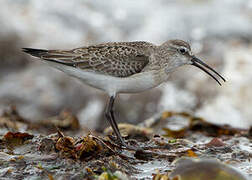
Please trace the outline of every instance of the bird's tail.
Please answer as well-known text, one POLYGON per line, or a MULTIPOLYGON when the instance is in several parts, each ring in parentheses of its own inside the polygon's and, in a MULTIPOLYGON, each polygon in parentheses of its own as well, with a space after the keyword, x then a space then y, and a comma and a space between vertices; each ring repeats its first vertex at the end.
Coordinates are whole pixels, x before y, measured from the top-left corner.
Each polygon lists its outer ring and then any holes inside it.
POLYGON ((23 52, 24 52, 33 56, 41 58, 41 57, 49 52, 48 50, 40 49, 26 48, 22 48, 23 52))
POLYGON ((26 48, 22 48, 23 52, 24 52, 33 56, 36 57, 40 58, 47 61, 51 61, 66 65, 73 66, 74 66, 74 59, 77 58, 78 58, 78 54, 74 54, 73 52, 65 50, 50 50, 40 49, 26 48))

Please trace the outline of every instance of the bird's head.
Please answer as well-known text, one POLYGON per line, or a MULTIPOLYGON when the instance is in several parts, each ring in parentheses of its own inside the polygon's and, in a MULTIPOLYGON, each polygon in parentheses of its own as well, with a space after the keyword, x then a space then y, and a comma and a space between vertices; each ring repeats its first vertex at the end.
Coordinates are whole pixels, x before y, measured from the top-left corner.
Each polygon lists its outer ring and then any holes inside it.
POLYGON ((209 70, 216 74, 219 77, 225 82, 226 81, 221 75, 208 65, 201 60, 199 59, 192 53, 190 45, 186 42, 181 40, 169 40, 161 45, 160 47, 159 45, 159 53, 158 53, 165 62, 165 67, 167 72, 170 72, 179 67, 183 65, 191 65, 195 66, 199 68, 209 75, 216 81, 221 85, 220 81, 212 74, 207 70, 209 70))

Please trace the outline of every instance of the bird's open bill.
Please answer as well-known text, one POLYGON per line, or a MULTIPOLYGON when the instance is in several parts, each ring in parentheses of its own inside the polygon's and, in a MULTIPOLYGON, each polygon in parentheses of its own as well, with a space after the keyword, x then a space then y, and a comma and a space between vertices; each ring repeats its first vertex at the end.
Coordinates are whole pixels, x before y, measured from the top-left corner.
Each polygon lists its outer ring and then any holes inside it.
POLYGON ((217 72, 212 68, 199 59, 195 57, 192 57, 194 58, 190 61, 192 61, 192 65, 197 67, 204 71, 205 72, 209 75, 215 80, 217 81, 219 85, 221 85, 220 81, 208 71, 206 70, 208 69, 210 70, 216 74, 225 82, 226 80, 217 72), (205 69, 206 67, 207 69, 205 69))

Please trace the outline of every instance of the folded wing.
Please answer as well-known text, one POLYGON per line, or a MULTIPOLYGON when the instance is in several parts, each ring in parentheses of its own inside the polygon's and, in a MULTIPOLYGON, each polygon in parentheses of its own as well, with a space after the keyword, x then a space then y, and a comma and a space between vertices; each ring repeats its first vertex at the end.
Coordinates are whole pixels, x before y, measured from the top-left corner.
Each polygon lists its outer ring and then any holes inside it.
MULTIPOLYGON (((38 57, 42 59, 47 61, 51 61, 81 69, 109 75, 117 77, 127 77, 142 71, 144 67, 148 64, 149 60, 149 56, 142 52, 137 48, 129 44, 111 43, 103 44, 78 48, 71 50, 48 50, 27 48, 23 48, 23 51, 33 56, 38 57)), ((135 41, 133 45, 137 44, 135 41)))

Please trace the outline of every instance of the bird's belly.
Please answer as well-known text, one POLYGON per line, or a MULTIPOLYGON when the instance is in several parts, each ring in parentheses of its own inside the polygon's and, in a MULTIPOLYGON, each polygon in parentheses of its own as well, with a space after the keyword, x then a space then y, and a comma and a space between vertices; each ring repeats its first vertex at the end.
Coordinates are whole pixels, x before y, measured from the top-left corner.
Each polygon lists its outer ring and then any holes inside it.
POLYGON ((117 93, 136 93, 144 91, 154 87, 158 85, 155 81, 151 74, 146 73, 142 74, 138 74, 137 76, 132 76, 123 78, 110 76, 110 75, 97 74, 97 73, 85 71, 81 70, 81 77, 79 77, 83 82, 93 87, 106 91, 108 94, 113 95, 117 93))
POLYGON ((155 76, 156 75, 152 72, 146 72, 142 73, 136 74, 135 75, 128 77, 124 78, 120 78, 119 83, 116 85, 119 93, 136 93, 144 91, 150 89, 159 85, 160 83, 156 81, 155 76))
POLYGON ((52 62, 48 62, 50 64, 64 72, 79 79, 85 83, 91 86, 105 91, 111 95, 113 95, 117 93, 135 93, 144 91, 152 88, 155 87, 161 83, 163 83, 161 81, 157 81, 155 77, 156 77, 156 73, 152 72, 153 71, 140 73, 127 77, 123 78, 110 76, 111 75, 105 75, 80 69, 67 66, 52 62))

